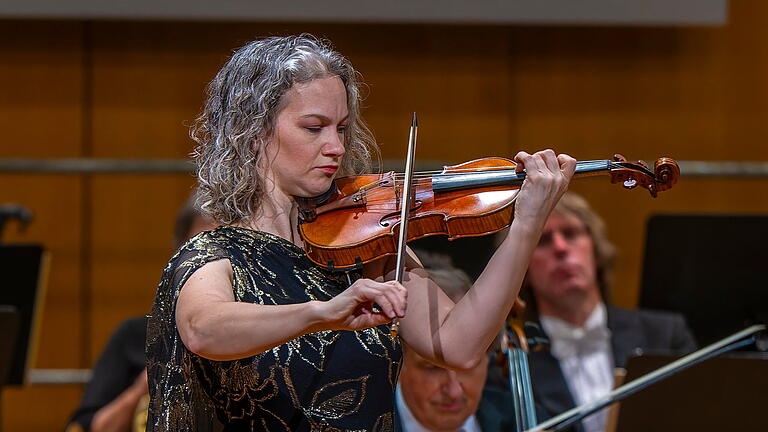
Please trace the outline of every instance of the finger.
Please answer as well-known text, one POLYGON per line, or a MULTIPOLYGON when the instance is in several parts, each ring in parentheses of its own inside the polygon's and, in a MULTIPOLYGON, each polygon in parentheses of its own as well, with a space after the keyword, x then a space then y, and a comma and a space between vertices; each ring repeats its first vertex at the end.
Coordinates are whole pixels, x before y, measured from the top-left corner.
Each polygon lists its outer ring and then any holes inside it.
POLYGON ((392 302, 381 290, 371 289, 366 296, 371 301, 376 304, 383 315, 390 319, 394 319, 397 314, 395 310, 395 307, 392 302))
POLYGON ((405 316, 407 309, 407 304, 408 290, 403 286, 401 284, 396 292, 398 299, 398 304, 400 307, 400 316, 401 318, 405 316))
POLYGON ((559 162, 555 153, 552 149, 547 149, 539 153, 540 154, 547 169, 553 173, 560 173, 561 169, 559 162))
POLYGON ((369 321, 362 327, 368 328, 377 326, 391 323, 393 321, 382 314, 376 314, 374 315, 370 315, 369 321))
POLYGON ((407 306, 408 289, 403 285, 401 283, 397 283, 397 289, 398 287, 397 293, 399 297, 400 301, 400 303, 402 306, 402 310, 403 314, 405 313, 407 306))
POLYGON ((407 296, 407 288, 405 288, 405 286, 398 282, 394 280, 390 281, 387 282, 387 283, 395 287, 396 287, 398 292, 402 292, 406 294, 407 296))
POLYGON ((525 163, 526 169, 526 176, 534 175, 534 178, 537 174, 545 172, 547 168, 542 156, 541 152, 537 152, 532 155, 527 159, 525 163))
POLYGON ((398 286, 390 285, 381 291, 381 295, 387 298, 393 308, 394 313, 399 317, 403 317, 405 312, 405 297, 404 292, 400 290, 398 286))
POLYGON ((515 168, 516 172, 523 172, 525 167, 526 161, 532 156, 528 153, 523 151, 519 151, 514 158, 514 161, 517 163, 515 168))
POLYGON ((348 320, 345 324, 345 328, 349 330, 358 330, 384 324, 391 321, 389 318, 385 316, 373 302, 360 304, 355 313, 346 318, 348 320))
POLYGON ((388 318, 383 314, 379 313, 367 313, 367 314, 357 317, 350 323, 350 328, 355 329, 359 329, 368 328, 385 324, 390 323, 392 320, 388 318))
POLYGON ((574 174, 577 162, 574 158, 566 154, 559 154, 557 158, 561 170, 566 177, 570 179, 574 174))

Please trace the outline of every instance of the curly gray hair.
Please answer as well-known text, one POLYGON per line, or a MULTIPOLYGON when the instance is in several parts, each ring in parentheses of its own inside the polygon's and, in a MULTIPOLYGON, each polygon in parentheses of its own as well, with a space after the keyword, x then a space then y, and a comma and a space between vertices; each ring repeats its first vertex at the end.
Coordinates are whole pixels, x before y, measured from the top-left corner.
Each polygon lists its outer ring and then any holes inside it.
POLYGON ((297 36, 271 37, 253 41, 238 49, 221 69, 207 87, 207 98, 202 111, 191 128, 190 136, 199 144, 193 153, 197 166, 198 187, 197 199, 201 209, 220 223, 230 224, 258 214, 266 190, 264 177, 260 170, 265 147, 274 133, 277 116, 284 104, 283 96, 294 84, 308 82, 316 78, 338 76, 346 88, 349 117, 344 139, 346 152, 339 171, 340 176, 371 170, 371 157, 378 157, 378 149, 371 133, 360 115, 361 97, 357 72, 346 58, 331 48, 330 43, 306 34, 297 36))

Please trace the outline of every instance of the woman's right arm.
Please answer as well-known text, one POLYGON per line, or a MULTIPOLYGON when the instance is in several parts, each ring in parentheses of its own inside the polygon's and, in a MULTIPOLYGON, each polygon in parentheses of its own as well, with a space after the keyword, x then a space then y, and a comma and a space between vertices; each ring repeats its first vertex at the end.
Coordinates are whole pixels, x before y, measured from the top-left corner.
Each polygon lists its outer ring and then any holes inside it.
POLYGON ((317 301, 284 305, 262 305, 235 301, 232 290, 233 284, 232 267, 227 259, 209 262, 193 273, 184 285, 177 300, 175 317, 178 330, 184 344, 189 350, 203 357, 215 360, 232 360, 258 354, 305 334, 323 330, 356 330, 386 323, 396 317, 405 316, 405 290, 401 285, 393 282, 382 283, 367 279, 360 279, 342 293, 327 302, 317 301), (381 311, 372 307, 373 302, 380 306, 381 311))

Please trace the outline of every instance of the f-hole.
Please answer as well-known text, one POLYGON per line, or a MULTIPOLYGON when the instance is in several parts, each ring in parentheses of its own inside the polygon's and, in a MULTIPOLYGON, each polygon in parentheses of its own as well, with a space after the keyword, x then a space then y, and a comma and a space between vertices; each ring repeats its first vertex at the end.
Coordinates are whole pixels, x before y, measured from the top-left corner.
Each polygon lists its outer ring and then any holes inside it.
MULTIPOLYGON (((379 223, 383 227, 389 227, 390 225, 389 219, 396 218, 400 216, 400 211, 395 211, 397 212, 392 212, 385 215, 381 218, 379 223)), ((416 200, 411 208, 409 212, 417 211, 424 203, 420 200, 416 200)))

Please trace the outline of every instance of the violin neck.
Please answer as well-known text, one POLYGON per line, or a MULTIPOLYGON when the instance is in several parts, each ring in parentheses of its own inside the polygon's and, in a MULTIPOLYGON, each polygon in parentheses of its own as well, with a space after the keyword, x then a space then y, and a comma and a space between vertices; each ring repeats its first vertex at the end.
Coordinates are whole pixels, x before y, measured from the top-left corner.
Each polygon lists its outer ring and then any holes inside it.
POLYGON ((612 161, 608 160, 592 160, 590 161, 577 161, 574 177, 586 177, 604 174, 607 174, 614 166, 612 161))
MULTIPOLYGON (((525 178, 525 172, 518 172, 513 169, 503 169, 499 170, 457 172, 449 172, 432 176, 432 189, 436 192, 443 192, 466 189, 483 187, 504 186, 520 186, 525 178)), ((612 160, 593 160, 591 161, 578 161, 576 167, 574 177, 584 177, 598 175, 609 172, 613 166, 612 160)))

